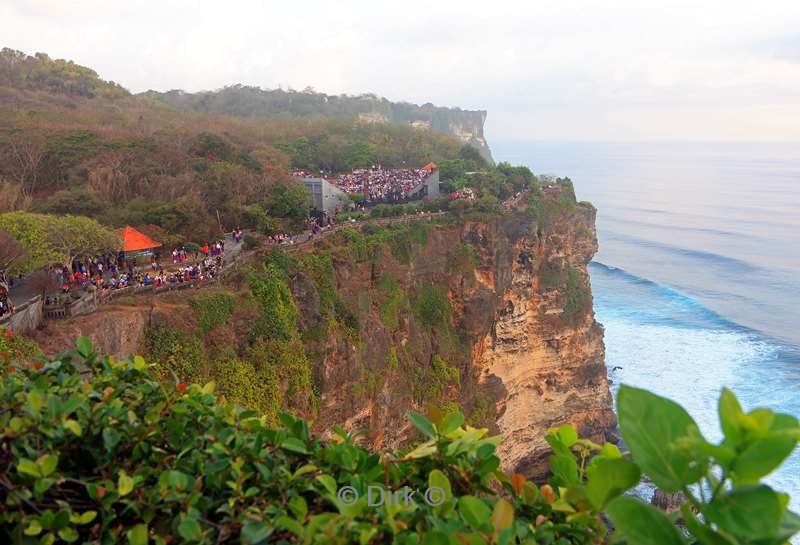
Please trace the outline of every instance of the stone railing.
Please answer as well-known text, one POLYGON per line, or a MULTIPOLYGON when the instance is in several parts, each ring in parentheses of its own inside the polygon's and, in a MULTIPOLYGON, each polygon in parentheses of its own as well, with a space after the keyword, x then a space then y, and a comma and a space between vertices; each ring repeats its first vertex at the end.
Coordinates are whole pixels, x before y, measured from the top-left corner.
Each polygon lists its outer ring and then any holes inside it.
POLYGON ((15 308, 12 314, 3 316, 0 320, 0 326, 18 333, 26 333, 34 331, 42 321, 43 313, 43 300, 41 296, 36 296, 15 308))

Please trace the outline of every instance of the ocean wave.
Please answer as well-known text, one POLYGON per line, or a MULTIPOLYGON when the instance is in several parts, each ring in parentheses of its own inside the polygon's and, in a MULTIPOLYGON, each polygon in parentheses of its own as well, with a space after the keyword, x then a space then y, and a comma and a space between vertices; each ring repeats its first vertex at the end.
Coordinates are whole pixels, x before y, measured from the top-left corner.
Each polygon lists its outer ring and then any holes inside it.
POLYGON ((723 230, 711 228, 693 227, 677 225, 668 225, 643 221, 628 219, 605 215, 604 220, 616 223, 639 226, 664 230, 709 234, 726 237, 747 238, 756 240, 760 238, 746 233, 723 230))
MULTIPOLYGON (((614 396, 619 385, 623 383, 648 389, 681 403, 694 418, 707 438, 718 441, 721 437, 717 414, 717 399, 723 385, 731 388, 747 410, 763 407, 795 415, 800 414, 800 399, 796 394, 800 379, 800 350, 738 325, 692 299, 670 288, 615 267, 592 261, 590 267, 597 319, 605 328, 606 362, 614 396)), ((800 485, 796 482, 800 469, 800 451, 797 451, 779 471, 769 476, 768 482, 778 489, 792 494, 792 508, 800 510, 800 485)))
POLYGON ((621 268, 608 265, 598 261, 591 261, 588 268, 592 273, 592 284, 596 289, 603 281, 597 274, 615 276, 617 281, 625 283, 613 291, 595 289, 595 299, 602 303, 607 299, 617 299, 608 301, 607 305, 614 306, 619 310, 632 306, 636 308, 636 302, 644 299, 656 302, 645 310, 641 308, 639 319, 646 322, 670 323, 673 327, 708 328, 722 328, 740 332, 757 333, 752 330, 728 319, 689 296, 672 288, 633 274, 621 268), (644 314, 650 315, 649 321, 644 314), (625 304, 630 300, 630 305, 625 304))
POLYGON ((622 241, 641 247, 655 248, 665 253, 698 261, 737 274, 769 273, 765 269, 747 261, 708 251, 686 248, 662 242, 642 238, 612 231, 605 231, 606 238, 611 238, 622 241))

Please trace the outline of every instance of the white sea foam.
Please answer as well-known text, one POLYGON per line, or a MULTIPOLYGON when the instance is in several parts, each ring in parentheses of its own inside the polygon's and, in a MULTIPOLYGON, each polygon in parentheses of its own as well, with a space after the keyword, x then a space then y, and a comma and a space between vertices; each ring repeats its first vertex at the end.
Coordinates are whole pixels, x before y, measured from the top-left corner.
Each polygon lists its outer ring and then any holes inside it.
MULTIPOLYGON (((716 327, 703 327, 696 324, 709 323, 707 309, 698 308, 697 303, 657 285, 620 275, 618 271, 605 271, 593 268, 593 282, 597 303, 595 308, 597 319, 605 326, 606 361, 614 392, 623 383, 647 389, 676 401, 685 407, 709 440, 718 441, 721 435, 717 414, 717 402, 722 385, 734 391, 746 410, 765 406, 777 411, 800 415, 800 402, 796 397, 797 373, 793 365, 781 361, 781 347, 752 333, 721 321, 716 327), (696 322, 687 326, 684 320, 692 311, 698 314, 696 322), (621 290, 609 295, 608 289, 621 290), (682 321, 671 320, 679 314, 682 321)), ((792 509, 800 511, 800 452, 796 452, 779 470, 767 479, 774 488, 792 494, 792 509)))

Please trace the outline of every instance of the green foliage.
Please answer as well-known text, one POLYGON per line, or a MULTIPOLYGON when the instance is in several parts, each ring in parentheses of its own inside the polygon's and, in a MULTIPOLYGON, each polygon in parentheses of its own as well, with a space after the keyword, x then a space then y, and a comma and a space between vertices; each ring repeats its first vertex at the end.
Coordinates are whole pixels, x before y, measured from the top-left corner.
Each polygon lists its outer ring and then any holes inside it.
POLYGON ((5 363, 10 359, 14 359, 18 361, 26 361, 41 353, 41 351, 37 343, 31 339, 13 332, 0 326, 0 357, 5 363))
POLYGON ((307 217, 310 206, 311 200, 310 194, 303 184, 296 182, 287 182, 278 185, 274 188, 265 201, 265 209, 269 215, 278 218, 283 218, 288 220, 296 225, 301 224, 303 220, 307 217))
POLYGON ((200 333, 205 334, 217 327, 226 323, 232 314, 236 304, 235 298, 231 294, 222 292, 217 292, 191 298, 188 303, 194 312, 200 333))
POLYGON ((90 193, 84 190, 62 190, 53 194, 37 206, 42 212, 53 214, 67 214, 89 216, 94 216, 103 210, 106 205, 102 201, 96 194, 90 193))
MULTIPOLYGON (((273 389, 271 393, 274 406, 278 408, 282 406, 286 409, 292 408, 304 413, 310 413, 314 403, 314 397, 310 365, 302 343, 297 339, 288 340, 274 339, 260 339, 248 348, 246 355, 248 360, 254 364, 260 377, 268 382, 277 381, 284 389, 273 389), (283 398, 284 403, 279 402, 283 398)), ((273 417, 277 416, 277 411, 265 412, 266 416, 273 417)))
POLYGON ((580 271, 567 264, 565 268, 566 277, 564 316, 570 320, 574 320, 580 317, 582 313, 588 306, 591 302, 591 295, 588 289, 584 285, 580 271))
POLYGON ((227 402, 235 404, 245 408, 255 409, 261 413, 273 418, 279 408, 277 397, 279 393, 279 387, 274 376, 266 376, 257 372, 255 366, 250 361, 238 359, 223 359, 215 362, 213 368, 213 375, 219 393, 227 402))
POLYGON ((296 260, 296 267, 310 276, 320 297, 320 309, 323 315, 333 318, 338 325, 342 327, 346 336, 355 341, 360 326, 356 314, 341 296, 336 288, 336 279, 332 259, 329 253, 306 254, 296 260))
POLYGON ((288 341, 297 338, 297 325, 298 313, 291 292, 286 282, 284 274, 272 264, 267 264, 261 274, 250 270, 246 276, 249 287, 261 310, 261 317, 258 323, 254 326, 253 335, 269 339, 288 341))
POLYGON ((382 323, 392 331, 396 331, 399 327, 399 321, 401 312, 408 307, 409 303, 407 294, 400 288, 395 280, 391 276, 384 274, 378 280, 377 287, 385 297, 379 307, 379 316, 382 323))
POLYGON ((472 411, 469 415, 468 422, 474 426, 482 426, 490 424, 493 420, 494 414, 494 410, 488 401, 482 398, 476 398, 472 411))
MULTIPOLYGON (((152 379, 144 359, 118 361, 99 357, 84 339, 78 351, 68 352, 38 370, 19 370, 3 376, 0 455, 9 464, 5 476, 6 503, 0 533, 9 542, 52 542, 205 543, 303 542, 313 544, 375 543, 380 535, 400 544, 449 542, 448 535, 506 543, 555 543, 555 535, 566 536, 571 543, 590 544, 595 534, 553 509, 534 484, 502 474, 495 451, 498 440, 486 436, 486 430, 462 427, 464 417, 456 412, 430 420, 411 412, 408 418, 426 434, 425 442, 408 451, 373 455, 356 444, 354 437, 338 431, 331 442, 311 437, 306 422, 282 414, 279 427, 269 427, 252 411, 216 403, 213 382, 205 386, 164 384, 152 379), (367 506, 369 486, 399 490, 406 486, 421 493, 436 486, 434 502, 423 499, 390 508, 367 506), (337 497, 337 491, 347 486, 362 498, 353 505, 337 497), (504 498, 497 496, 495 485, 503 488, 504 498)), ((253 376, 251 367, 229 379, 243 388, 253 376)))
MULTIPOLYGON (((771 543, 782 543, 800 529, 800 517, 787 511, 785 498, 759 481, 778 467, 793 450, 800 435, 797 419, 788 415, 774 413, 767 409, 757 409, 745 414, 732 392, 724 388, 719 401, 719 412, 724 438, 720 444, 712 444, 703 438, 691 417, 679 405, 644 390, 622 386, 617 401, 620 425, 624 439, 636 461, 659 486, 668 491, 683 491, 689 501, 681 510, 691 534, 704 543, 749 543, 761 540, 771 543), (703 515, 699 519, 692 511, 703 515)), ((634 503, 627 502, 618 506, 609 506, 612 519, 623 535, 633 539, 643 529, 636 522, 643 517, 644 509, 634 503)), ((647 542, 660 544, 676 542, 670 532, 665 530, 647 542)), ((657 511, 646 514, 658 527, 666 527, 666 517, 657 511)))
POLYGON ((264 208, 261 204, 254 204, 244 207, 245 225, 253 228, 266 235, 275 235, 283 230, 279 220, 269 216, 264 208))
POLYGON ((164 323, 159 323, 146 330, 144 343, 147 356, 154 362, 156 371, 163 377, 168 377, 174 374, 182 380, 189 381, 198 380, 202 375, 206 357, 204 348, 200 340, 193 336, 183 332, 164 323))
POLYGON ((44 53, 38 53, 34 56, 29 56, 22 52, 3 47, 0 53, 0 83, 7 85, 14 85, 33 90, 41 90, 49 92, 91 98, 99 97, 111 99, 119 99, 129 96, 128 92, 118 84, 100 79, 97 73, 89 68, 61 59, 52 59, 44 53))
POLYGON ((211 160, 230 161, 233 156, 233 146, 222 137, 215 134, 205 132, 200 134, 196 137, 191 149, 194 154, 211 160))
MULTIPOLYGON (((260 418, 258 412, 218 403, 212 382, 202 386, 153 380, 152 367, 139 357, 122 361, 99 356, 87 338, 79 338, 76 349, 30 366, 16 362, 0 374, 0 458, 3 462, 4 507, 0 514, 0 538, 9 543, 101 542, 106 543, 268 543, 347 544, 351 543, 448 544, 462 543, 584 545, 609 542, 624 545, 681 545, 784 544, 800 529, 800 518, 787 510, 788 499, 758 481, 786 459, 800 436, 797 419, 761 408, 745 413, 727 389, 720 398, 720 416, 725 437, 720 444, 708 444, 680 406, 647 392, 623 386, 617 401, 621 432, 633 459, 611 444, 599 445, 581 438, 569 424, 550 430, 552 482, 538 487, 521 476, 502 473, 496 451, 500 440, 486 436, 487 430, 465 426, 461 412, 432 409, 430 418, 411 411, 406 415, 423 440, 400 452, 371 453, 356 444, 357 437, 334 428, 331 441, 310 437, 308 423, 288 415, 260 418), (624 493, 640 481, 640 466, 663 485, 680 485, 688 499, 681 512, 687 538, 665 514, 624 493), (417 492, 409 504, 369 505, 369 493, 407 488, 417 492), (616 533, 608 538, 602 513, 612 520, 616 533), (424 492, 434 488, 433 501, 425 501, 424 492), (336 494, 344 487, 356 495, 336 494)), ((297 369, 236 361, 218 370, 219 385, 247 404, 277 408, 277 398, 263 397, 254 385, 272 380, 270 373, 292 374, 297 369)), ((265 343, 251 359, 259 363, 272 357, 276 347, 265 343)), ((433 362, 447 382, 457 380, 446 364, 433 362)))
POLYGON ((264 263, 266 267, 272 266, 285 277, 288 277, 289 273, 296 267, 296 261, 291 255, 278 248, 273 248, 265 258, 264 263))
POLYGON ((412 307, 417 317, 422 324, 430 328, 434 326, 443 327, 448 327, 450 318, 452 314, 452 307, 447 295, 439 285, 429 284, 422 287, 419 294, 412 302, 412 307))
POLYGON ((412 368, 412 395, 416 403, 423 404, 430 402, 438 405, 449 398, 447 390, 451 387, 459 389, 461 384, 459 369, 451 365, 437 354, 434 354, 428 366, 416 366, 412 368))
POLYGON ((13 265, 12 272, 27 273, 52 264, 67 263, 74 257, 80 255, 96 255, 104 252, 120 250, 122 237, 92 219, 79 216, 55 216, 17 211, 0 214, 0 230, 6 231, 14 237, 26 251, 24 258, 13 265))

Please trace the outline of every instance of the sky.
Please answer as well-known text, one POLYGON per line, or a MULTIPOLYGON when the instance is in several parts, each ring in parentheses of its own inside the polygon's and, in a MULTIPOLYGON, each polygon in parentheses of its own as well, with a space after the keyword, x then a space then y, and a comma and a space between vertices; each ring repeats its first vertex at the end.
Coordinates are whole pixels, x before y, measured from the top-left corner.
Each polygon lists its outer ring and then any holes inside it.
POLYGON ((272 88, 314 89, 331 94, 372 92, 390 99, 487 110, 486 135, 489 142, 551 140, 574 141, 800 141, 800 0, 680 0, 554 1, 382 0, 225 0, 1 0, 0 5, 0 45, 32 53, 40 51, 94 68, 103 78, 116 81, 132 91, 182 89, 195 92, 237 83, 272 88))

